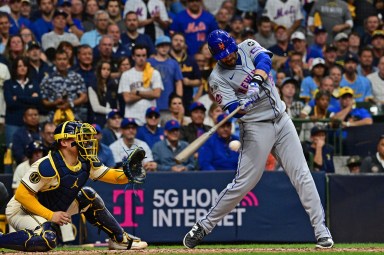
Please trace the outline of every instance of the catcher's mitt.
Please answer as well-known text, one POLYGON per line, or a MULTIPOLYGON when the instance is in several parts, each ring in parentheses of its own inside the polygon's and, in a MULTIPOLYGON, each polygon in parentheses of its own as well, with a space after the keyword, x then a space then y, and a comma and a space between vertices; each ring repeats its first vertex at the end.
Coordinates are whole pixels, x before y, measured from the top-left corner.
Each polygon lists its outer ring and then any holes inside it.
POLYGON ((143 159, 145 158, 145 154, 146 154, 143 148, 142 147, 138 147, 134 149, 133 149, 127 157, 123 159, 123 170, 125 175, 127 176, 129 183, 136 183, 140 184, 144 183, 146 176, 146 172, 144 168, 143 170, 142 163, 143 159))

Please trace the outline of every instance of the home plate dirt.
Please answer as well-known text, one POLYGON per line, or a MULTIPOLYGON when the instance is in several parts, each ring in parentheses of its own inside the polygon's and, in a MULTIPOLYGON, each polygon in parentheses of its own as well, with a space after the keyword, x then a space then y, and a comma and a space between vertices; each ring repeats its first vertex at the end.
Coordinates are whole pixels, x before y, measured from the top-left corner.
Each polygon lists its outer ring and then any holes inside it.
POLYGON ((323 250, 324 249, 306 248, 239 248, 235 249, 228 248, 216 249, 205 249, 201 248, 191 249, 180 249, 158 248, 152 247, 154 248, 139 251, 135 250, 128 251, 116 250, 110 250, 99 249, 91 250, 55 250, 48 252, 28 252, 8 251, 0 250, 0 255, 23 255, 27 254, 34 255, 75 255, 79 254, 84 255, 92 255, 97 254, 101 255, 106 254, 152 254, 209 254, 222 253, 235 254, 240 252, 252 254, 253 253, 263 252, 274 253, 286 252, 301 253, 336 252, 344 253, 349 252, 379 253, 384 253, 384 248, 335 248, 323 250))

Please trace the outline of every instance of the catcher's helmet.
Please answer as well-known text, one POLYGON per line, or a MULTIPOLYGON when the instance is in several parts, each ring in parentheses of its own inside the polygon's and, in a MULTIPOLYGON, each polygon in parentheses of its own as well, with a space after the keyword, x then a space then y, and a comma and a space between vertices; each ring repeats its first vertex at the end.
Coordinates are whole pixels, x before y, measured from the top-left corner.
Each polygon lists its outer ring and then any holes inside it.
POLYGON ((74 139, 79 152, 79 155, 83 158, 92 161, 98 161, 97 159, 98 141, 94 137, 97 133, 94 127, 88 123, 84 123, 76 121, 67 121, 58 125, 55 130, 54 134, 54 138, 56 143, 63 139, 74 139))
POLYGON ((224 58, 230 54, 238 50, 238 47, 234 39, 225 31, 219 29, 211 32, 208 37, 208 46, 211 53, 216 60, 220 60, 224 58))

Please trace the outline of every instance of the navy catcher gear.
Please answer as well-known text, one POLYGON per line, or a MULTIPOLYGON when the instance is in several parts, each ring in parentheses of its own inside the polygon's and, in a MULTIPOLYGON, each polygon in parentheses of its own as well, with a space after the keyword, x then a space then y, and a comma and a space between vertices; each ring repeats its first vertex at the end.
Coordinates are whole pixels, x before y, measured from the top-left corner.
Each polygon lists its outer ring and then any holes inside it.
POLYGON ((44 222, 41 226, 37 227, 34 231, 26 229, 4 235, 0 234, 0 248, 5 248, 17 250, 21 251, 34 252, 43 252, 51 250, 55 248, 57 244, 57 232, 60 230, 56 224, 49 222, 44 222))
POLYGON ((235 41, 226 31, 220 30, 219 29, 211 32, 208 37, 208 46, 211 53, 216 60, 220 60, 226 57, 230 54, 237 51, 238 47, 235 41))

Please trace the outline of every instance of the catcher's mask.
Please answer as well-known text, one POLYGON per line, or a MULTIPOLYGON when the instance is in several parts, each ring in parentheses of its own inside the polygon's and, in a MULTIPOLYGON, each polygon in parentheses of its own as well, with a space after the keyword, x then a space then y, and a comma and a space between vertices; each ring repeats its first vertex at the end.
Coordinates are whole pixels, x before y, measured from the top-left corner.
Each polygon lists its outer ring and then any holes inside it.
POLYGON ((55 130, 54 134, 54 138, 57 143, 63 139, 70 139, 72 138, 76 140, 72 144, 72 146, 77 146, 79 153, 81 157, 87 160, 94 161, 98 161, 97 159, 98 141, 94 137, 97 133, 94 127, 88 123, 84 123, 76 121, 67 121, 58 125, 55 130))

